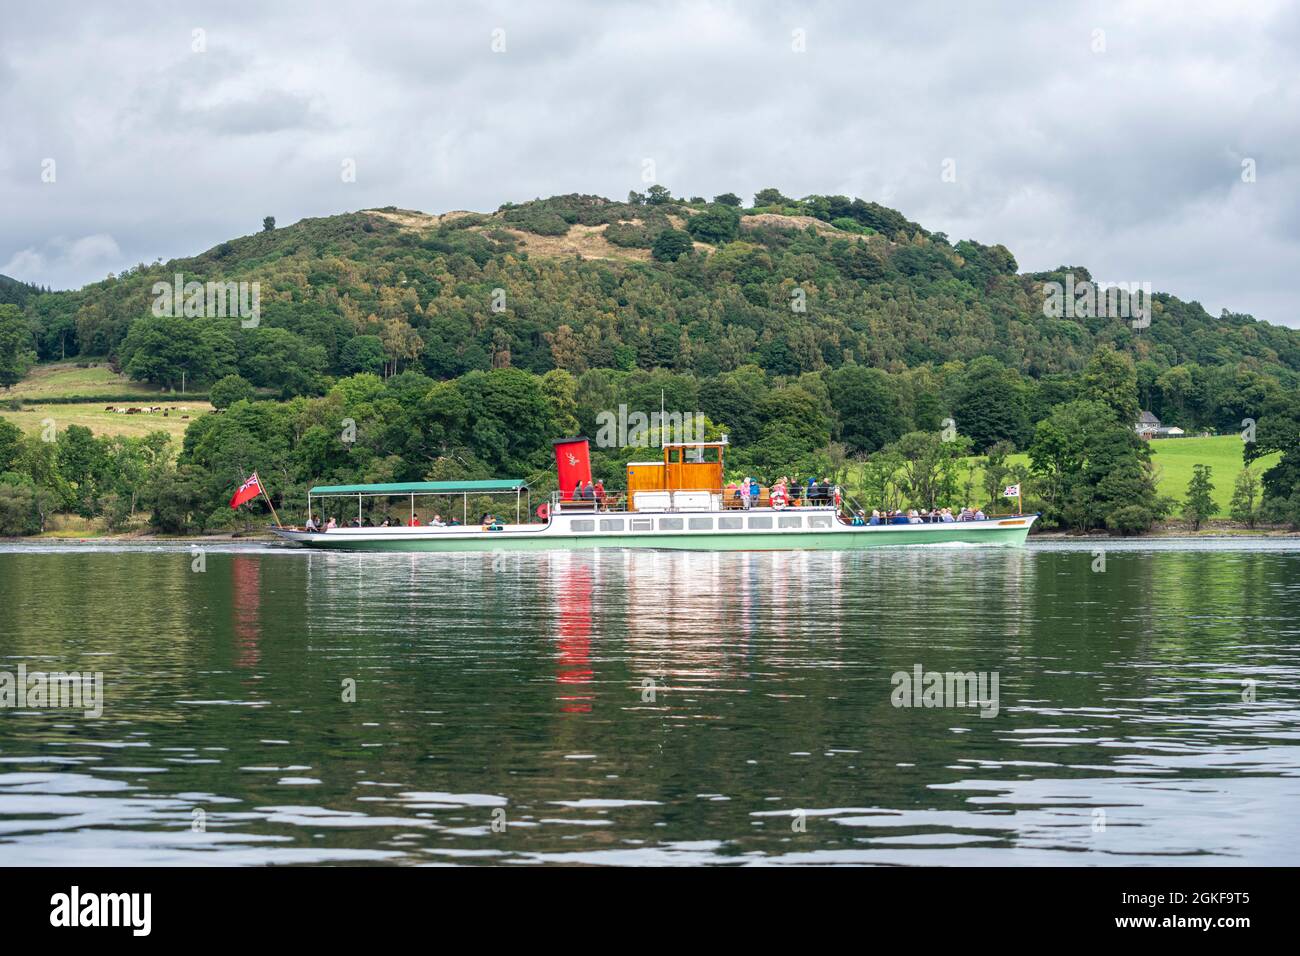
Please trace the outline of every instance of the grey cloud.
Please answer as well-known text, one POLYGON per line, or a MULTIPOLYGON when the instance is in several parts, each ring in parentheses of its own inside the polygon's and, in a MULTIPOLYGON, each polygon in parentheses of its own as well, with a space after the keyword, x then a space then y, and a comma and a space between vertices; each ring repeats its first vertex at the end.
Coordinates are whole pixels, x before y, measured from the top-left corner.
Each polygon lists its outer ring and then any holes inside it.
POLYGON ((502 202, 577 190, 619 197, 642 183, 642 160, 653 159, 659 181, 683 195, 777 187, 792 195, 836 191, 888 203, 933 229, 1010 247, 1025 270, 1078 262, 1115 279, 1139 279, 1205 305, 1300 325, 1288 286, 1300 251, 1300 15, 1294 5, 1216 3, 1135 6, 1111 0, 1065 6, 922 2, 905 5, 645 2, 515 4, 315 3, 260 4, 238 0, 220 5, 156 3, 111 16, 86 3, 22 8, 0 36, 0 107, 10 134, 0 144, 0 262, 34 270, 18 278, 63 286, 98 279, 106 269, 58 255, 57 237, 112 236, 126 264, 189 254, 257 228, 268 213, 282 222, 371 206, 493 209, 502 202), (38 163, 46 155, 60 159, 58 185, 40 184, 38 163), (344 158, 357 161, 357 182, 343 184, 337 174, 344 158), (206 29, 208 52, 189 52, 191 29, 206 29), (1241 183, 1241 159, 1258 161, 1258 181, 1241 183), (491 52, 492 30, 505 30, 506 53, 491 52), (941 163, 956 160, 957 182, 941 181, 941 163), (806 53, 790 48, 796 28, 806 35, 806 53), (1096 29, 1105 30, 1105 53, 1090 48, 1096 29))

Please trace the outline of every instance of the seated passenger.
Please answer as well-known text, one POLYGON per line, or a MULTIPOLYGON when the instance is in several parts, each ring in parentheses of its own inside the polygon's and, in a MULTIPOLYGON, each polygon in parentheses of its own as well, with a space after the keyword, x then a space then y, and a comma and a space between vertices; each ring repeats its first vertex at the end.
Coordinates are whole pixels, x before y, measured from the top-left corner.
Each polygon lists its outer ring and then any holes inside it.
POLYGON ((945 507, 942 511, 941 518, 943 522, 954 522, 955 520, 950 508, 945 507))
POLYGON ((430 523, 430 526, 439 527, 444 527, 445 523, 440 514, 436 513, 430 523))
POLYGON ((854 526, 865 526, 866 524, 865 516, 863 511, 859 510, 854 514, 850 523, 854 526))
POLYGON ((916 509, 912 509, 908 514, 908 522, 914 524, 920 524, 922 521, 916 509))
POLYGON ((986 516, 982 509, 977 508, 973 516, 973 520, 985 520, 986 516))
POLYGON ((325 527, 323 530, 327 531, 335 529, 337 527, 335 517, 330 517, 327 522, 325 527))
POLYGON ((871 517, 867 524, 872 525, 879 525, 882 523, 879 511, 877 509, 873 509, 871 517))
POLYGON ((310 532, 315 532, 318 527, 313 517, 309 517, 304 526, 304 530, 310 532))
POLYGON ((903 511, 896 511, 890 520, 890 524, 897 525, 904 525, 909 524, 909 518, 903 511))

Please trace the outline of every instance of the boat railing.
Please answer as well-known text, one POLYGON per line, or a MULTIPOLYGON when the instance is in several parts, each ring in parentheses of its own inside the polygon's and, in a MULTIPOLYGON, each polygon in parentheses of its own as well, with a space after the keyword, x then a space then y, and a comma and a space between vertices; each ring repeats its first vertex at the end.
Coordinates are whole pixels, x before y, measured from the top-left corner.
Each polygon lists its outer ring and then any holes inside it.
MULTIPOLYGON (((593 497, 574 497, 570 494, 552 492, 550 504, 552 512, 566 512, 597 511, 606 512, 639 510, 659 512, 682 512, 719 509, 724 510, 744 510, 746 506, 744 499, 721 488, 683 488, 679 489, 636 489, 632 491, 607 489, 602 493, 593 492, 593 497)), ((813 499, 788 497, 774 499, 764 488, 764 493, 749 500, 749 509, 831 507, 837 504, 831 497, 813 499)))

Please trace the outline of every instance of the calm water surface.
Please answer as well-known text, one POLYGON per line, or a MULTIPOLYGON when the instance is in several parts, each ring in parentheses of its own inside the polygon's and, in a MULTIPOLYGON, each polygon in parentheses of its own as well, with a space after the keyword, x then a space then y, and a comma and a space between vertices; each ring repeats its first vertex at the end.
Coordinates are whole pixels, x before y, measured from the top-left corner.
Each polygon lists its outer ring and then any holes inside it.
POLYGON ((1300 542, 1106 544, 1104 571, 1091 545, 1037 544, 1023 550, 955 548, 846 554, 605 552, 499 555, 327 555, 260 546, 207 548, 201 572, 189 547, 0 545, 0 669, 103 671, 106 703, 98 720, 67 710, 0 710, 0 864, 568 863, 573 864, 1295 864, 1300 839, 1300 542), (892 674, 923 670, 997 673, 999 713, 984 719, 976 708, 894 707, 892 674))

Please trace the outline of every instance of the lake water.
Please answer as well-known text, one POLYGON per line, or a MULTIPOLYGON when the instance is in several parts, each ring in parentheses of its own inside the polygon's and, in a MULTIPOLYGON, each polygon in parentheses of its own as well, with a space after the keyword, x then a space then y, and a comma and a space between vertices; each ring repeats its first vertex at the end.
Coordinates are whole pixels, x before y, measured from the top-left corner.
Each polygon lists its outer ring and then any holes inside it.
POLYGON ((0 864, 573 863, 600 864, 1295 864, 1300 835, 1300 541, 1036 543, 1022 550, 963 548, 835 553, 580 552, 500 555, 341 555, 262 547, 0 545, 0 672, 102 671, 102 716, 66 709, 0 709, 0 864), (984 706, 895 706, 916 669, 984 675, 984 706))

